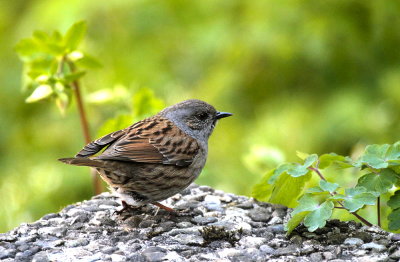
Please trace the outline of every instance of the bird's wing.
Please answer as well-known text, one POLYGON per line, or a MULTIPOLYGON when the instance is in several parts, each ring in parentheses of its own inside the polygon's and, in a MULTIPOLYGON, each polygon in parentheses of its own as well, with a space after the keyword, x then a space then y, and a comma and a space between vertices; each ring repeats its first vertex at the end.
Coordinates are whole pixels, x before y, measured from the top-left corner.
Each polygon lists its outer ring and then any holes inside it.
POLYGON ((126 129, 125 134, 121 136, 102 153, 95 159, 129 161, 145 163, 156 163, 181 166, 187 166, 192 163, 199 150, 199 146, 195 139, 189 136, 183 132, 170 121, 167 119, 156 116, 141 121, 126 129))
POLYGON ((111 133, 91 142, 85 146, 82 150, 77 153, 75 157, 88 157, 93 155, 99 152, 104 148, 108 146, 113 143, 126 134, 126 130, 125 129, 123 130, 116 131, 112 133, 111 133))

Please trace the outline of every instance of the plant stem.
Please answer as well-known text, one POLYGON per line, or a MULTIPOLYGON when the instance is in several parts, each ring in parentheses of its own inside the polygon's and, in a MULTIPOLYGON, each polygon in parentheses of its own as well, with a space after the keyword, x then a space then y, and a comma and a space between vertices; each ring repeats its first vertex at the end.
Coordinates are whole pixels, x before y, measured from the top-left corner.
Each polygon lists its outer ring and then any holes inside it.
POLYGON ((378 226, 381 227, 381 219, 380 204, 380 196, 378 196, 377 201, 377 212, 378 222, 378 226))
POLYGON ((308 169, 313 171, 317 173, 317 174, 322 180, 326 181, 326 180, 322 174, 319 170, 318 168, 309 167, 308 169))
MULTIPOLYGON (((349 212, 352 214, 356 217, 363 223, 368 226, 373 226, 373 224, 368 221, 364 218, 355 212, 349 212)), ((327 181, 320 171, 319 172, 318 166, 318 162, 316 168, 312 167, 308 167, 308 169, 313 171, 317 173, 317 174, 322 180, 327 181)), ((337 201, 337 202, 342 208, 347 210, 344 206, 340 201, 337 201)), ((336 194, 337 194, 337 192, 334 192, 330 193, 332 196, 336 194)), ((380 218, 378 214, 378 223, 380 218)), ((338 208, 340 208, 339 206, 338 208)))
MULTIPOLYGON (((356 217, 363 223, 368 226, 371 227, 374 225, 368 221, 364 218, 358 214, 356 213, 358 212, 349 212, 352 214, 356 217)), ((337 201, 337 203, 343 207, 343 208, 347 210, 344 206, 340 201, 337 201)))
MULTIPOLYGON (((89 125, 87 119, 83 104, 80 89, 80 84, 78 80, 72 81, 72 85, 74 92, 76 98, 78 111, 79 113, 81 126, 85 141, 86 144, 90 143, 91 141, 89 129, 89 125)), ((95 169, 91 168, 92 181, 94 192, 96 195, 101 193, 102 191, 102 187, 101 182, 97 173, 95 169)), ((69 62, 70 69, 73 74, 76 71, 75 67, 73 63, 69 62)))

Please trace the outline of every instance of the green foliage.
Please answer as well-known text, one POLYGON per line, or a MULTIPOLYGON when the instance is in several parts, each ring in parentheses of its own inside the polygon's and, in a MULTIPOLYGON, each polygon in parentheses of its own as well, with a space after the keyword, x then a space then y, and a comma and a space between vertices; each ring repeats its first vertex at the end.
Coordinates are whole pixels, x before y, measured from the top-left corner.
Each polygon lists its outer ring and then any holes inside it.
MULTIPOLYGON (((326 220, 332 216, 334 207, 343 208, 357 216, 356 212, 368 205, 376 205, 383 195, 389 194, 399 184, 400 176, 396 168, 400 163, 400 141, 392 145, 373 145, 367 146, 363 154, 354 162, 350 158, 332 153, 319 156, 314 154, 310 155, 298 153, 300 157, 304 159, 303 163, 285 163, 267 173, 261 182, 254 187, 253 196, 273 203, 277 203, 292 207, 295 201, 292 217, 287 223, 286 228, 289 234, 302 221, 310 232, 325 226, 326 220), (336 183, 327 181, 322 171, 334 166, 337 173, 344 168, 351 167, 357 171, 359 177, 357 185, 353 188, 344 188, 340 186, 341 180, 337 179, 336 183), (307 186, 313 183, 306 183, 311 181, 311 172, 315 173, 320 180, 318 186, 307 186), (306 173, 308 177, 300 185, 296 179, 304 177, 306 173)), ((400 212, 400 189, 388 200, 387 205, 393 209, 386 219, 389 223, 388 230, 400 230, 399 216, 400 212)), ((342 177, 338 173, 335 178, 342 177)))
POLYGON ((398 190, 393 194, 395 195, 392 195, 387 203, 388 205, 392 210, 388 217, 389 223, 388 227, 389 227, 390 230, 399 230, 400 228, 400 190, 398 190))
MULTIPOLYGON (((223 1, 53 1, 49 0, 33 1, 4 1, 0 13, 1 69, 0 110, 0 162, 2 169, 0 176, 0 233, 26 222, 34 221, 46 213, 58 211, 61 207, 90 197, 90 181, 85 168, 68 167, 56 162, 56 158, 71 156, 83 145, 75 107, 68 108, 68 117, 61 118, 45 104, 47 100, 54 100, 53 96, 32 104, 20 103, 35 89, 29 89, 25 98, 18 88, 21 84, 21 63, 12 48, 21 37, 29 36, 36 28, 51 33, 53 29, 59 29, 64 34, 74 22, 83 19, 88 23, 88 31, 78 51, 69 55, 80 71, 93 64, 87 52, 100 59, 104 67, 100 70, 89 72, 79 80, 84 86, 82 92, 86 101, 99 89, 110 95, 108 103, 92 103, 87 109, 93 139, 106 119, 115 118, 120 114, 131 116, 131 96, 141 87, 148 87, 169 105, 188 98, 198 98, 214 104, 217 109, 234 113, 234 117, 219 124, 210 139, 207 166, 196 182, 238 194, 249 195, 254 184, 260 181, 261 175, 281 163, 297 161, 294 152, 298 149, 319 154, 322 169, 322 152, 330 152, 357 157, 366 144, 381 144, 397 140, 400 129, 397 118, 400 113, 400 55, 398 48, 400 41, 399 26, 400 1, 353 0, 339 1, 277 1, 271 0, 223 1), (60 183, 50 183, 52 187, 31 187, 34 182, 60 179, 60 183)), ((360 173, 347 169, 340 173, 332 169, 333 164, 323 172, 329 182, 337 182, 344 188, 353 187, 360 173)), ((306 188, 318 185, 318 177, 313 175, 306 188)), ((371 207, 359 212, 372 221, 371 207)), ((340 210, 332 216, 342 216, 344 211, 340 210)))
POLYGON ((84 54, 77 49, 86 32, 86 23, 82 21, 74 24, 68 29, 65 35, 55 30, 51 35, 41 31, 35 31, 31 38, 23 39, 16 45, 15 49, 24 63, 25 81, 25 88, 33 91, 29 97, 24 101, 31 103, 50 98, 54 99, 57 106, 63 114, 70 103, 73 86, 85 73, 84 71, 75 71, 77 65, 89 68, 95 67, 99 65, 97 61, 91 57, 84 54))

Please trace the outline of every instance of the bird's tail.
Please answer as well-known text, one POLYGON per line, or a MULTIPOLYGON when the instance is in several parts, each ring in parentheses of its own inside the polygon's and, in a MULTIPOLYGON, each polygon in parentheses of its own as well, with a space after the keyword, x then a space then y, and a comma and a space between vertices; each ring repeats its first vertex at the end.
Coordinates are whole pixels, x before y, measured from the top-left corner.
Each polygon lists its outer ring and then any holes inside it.
POLYGON ((79 166, 80 166, 99 167, 101 167, 100 168, 104 166, 104 162, 102 161, 94 160, 89 158, 81 157, 74 157, 72 158, 65 158, 57 159, 60 161, 67 164, 79 166))

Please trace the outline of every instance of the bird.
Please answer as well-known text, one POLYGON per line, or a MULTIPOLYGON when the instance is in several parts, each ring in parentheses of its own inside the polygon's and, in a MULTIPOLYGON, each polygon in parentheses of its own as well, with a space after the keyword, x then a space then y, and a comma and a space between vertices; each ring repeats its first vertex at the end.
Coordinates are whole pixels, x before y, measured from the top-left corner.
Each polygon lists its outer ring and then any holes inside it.
POLYGON ((73 157, 57 159, 69 165, 94 167, 109 186, 112 192, 121 200, 122 208, 118 213, 130 208, 137 208, 147 204, 151 204, 171 212, 175 212, 175 210, 160 203, 158 203, 184 190, 197 178, 205 165, 208 153, 208 140, 219 120, 231 116, 231 113, 217 111, 212 105, 197 99, 189 99, 168 107, 153 116, 139 121, 124 129, 113 132, 97 139, 89 143, 73 157))

